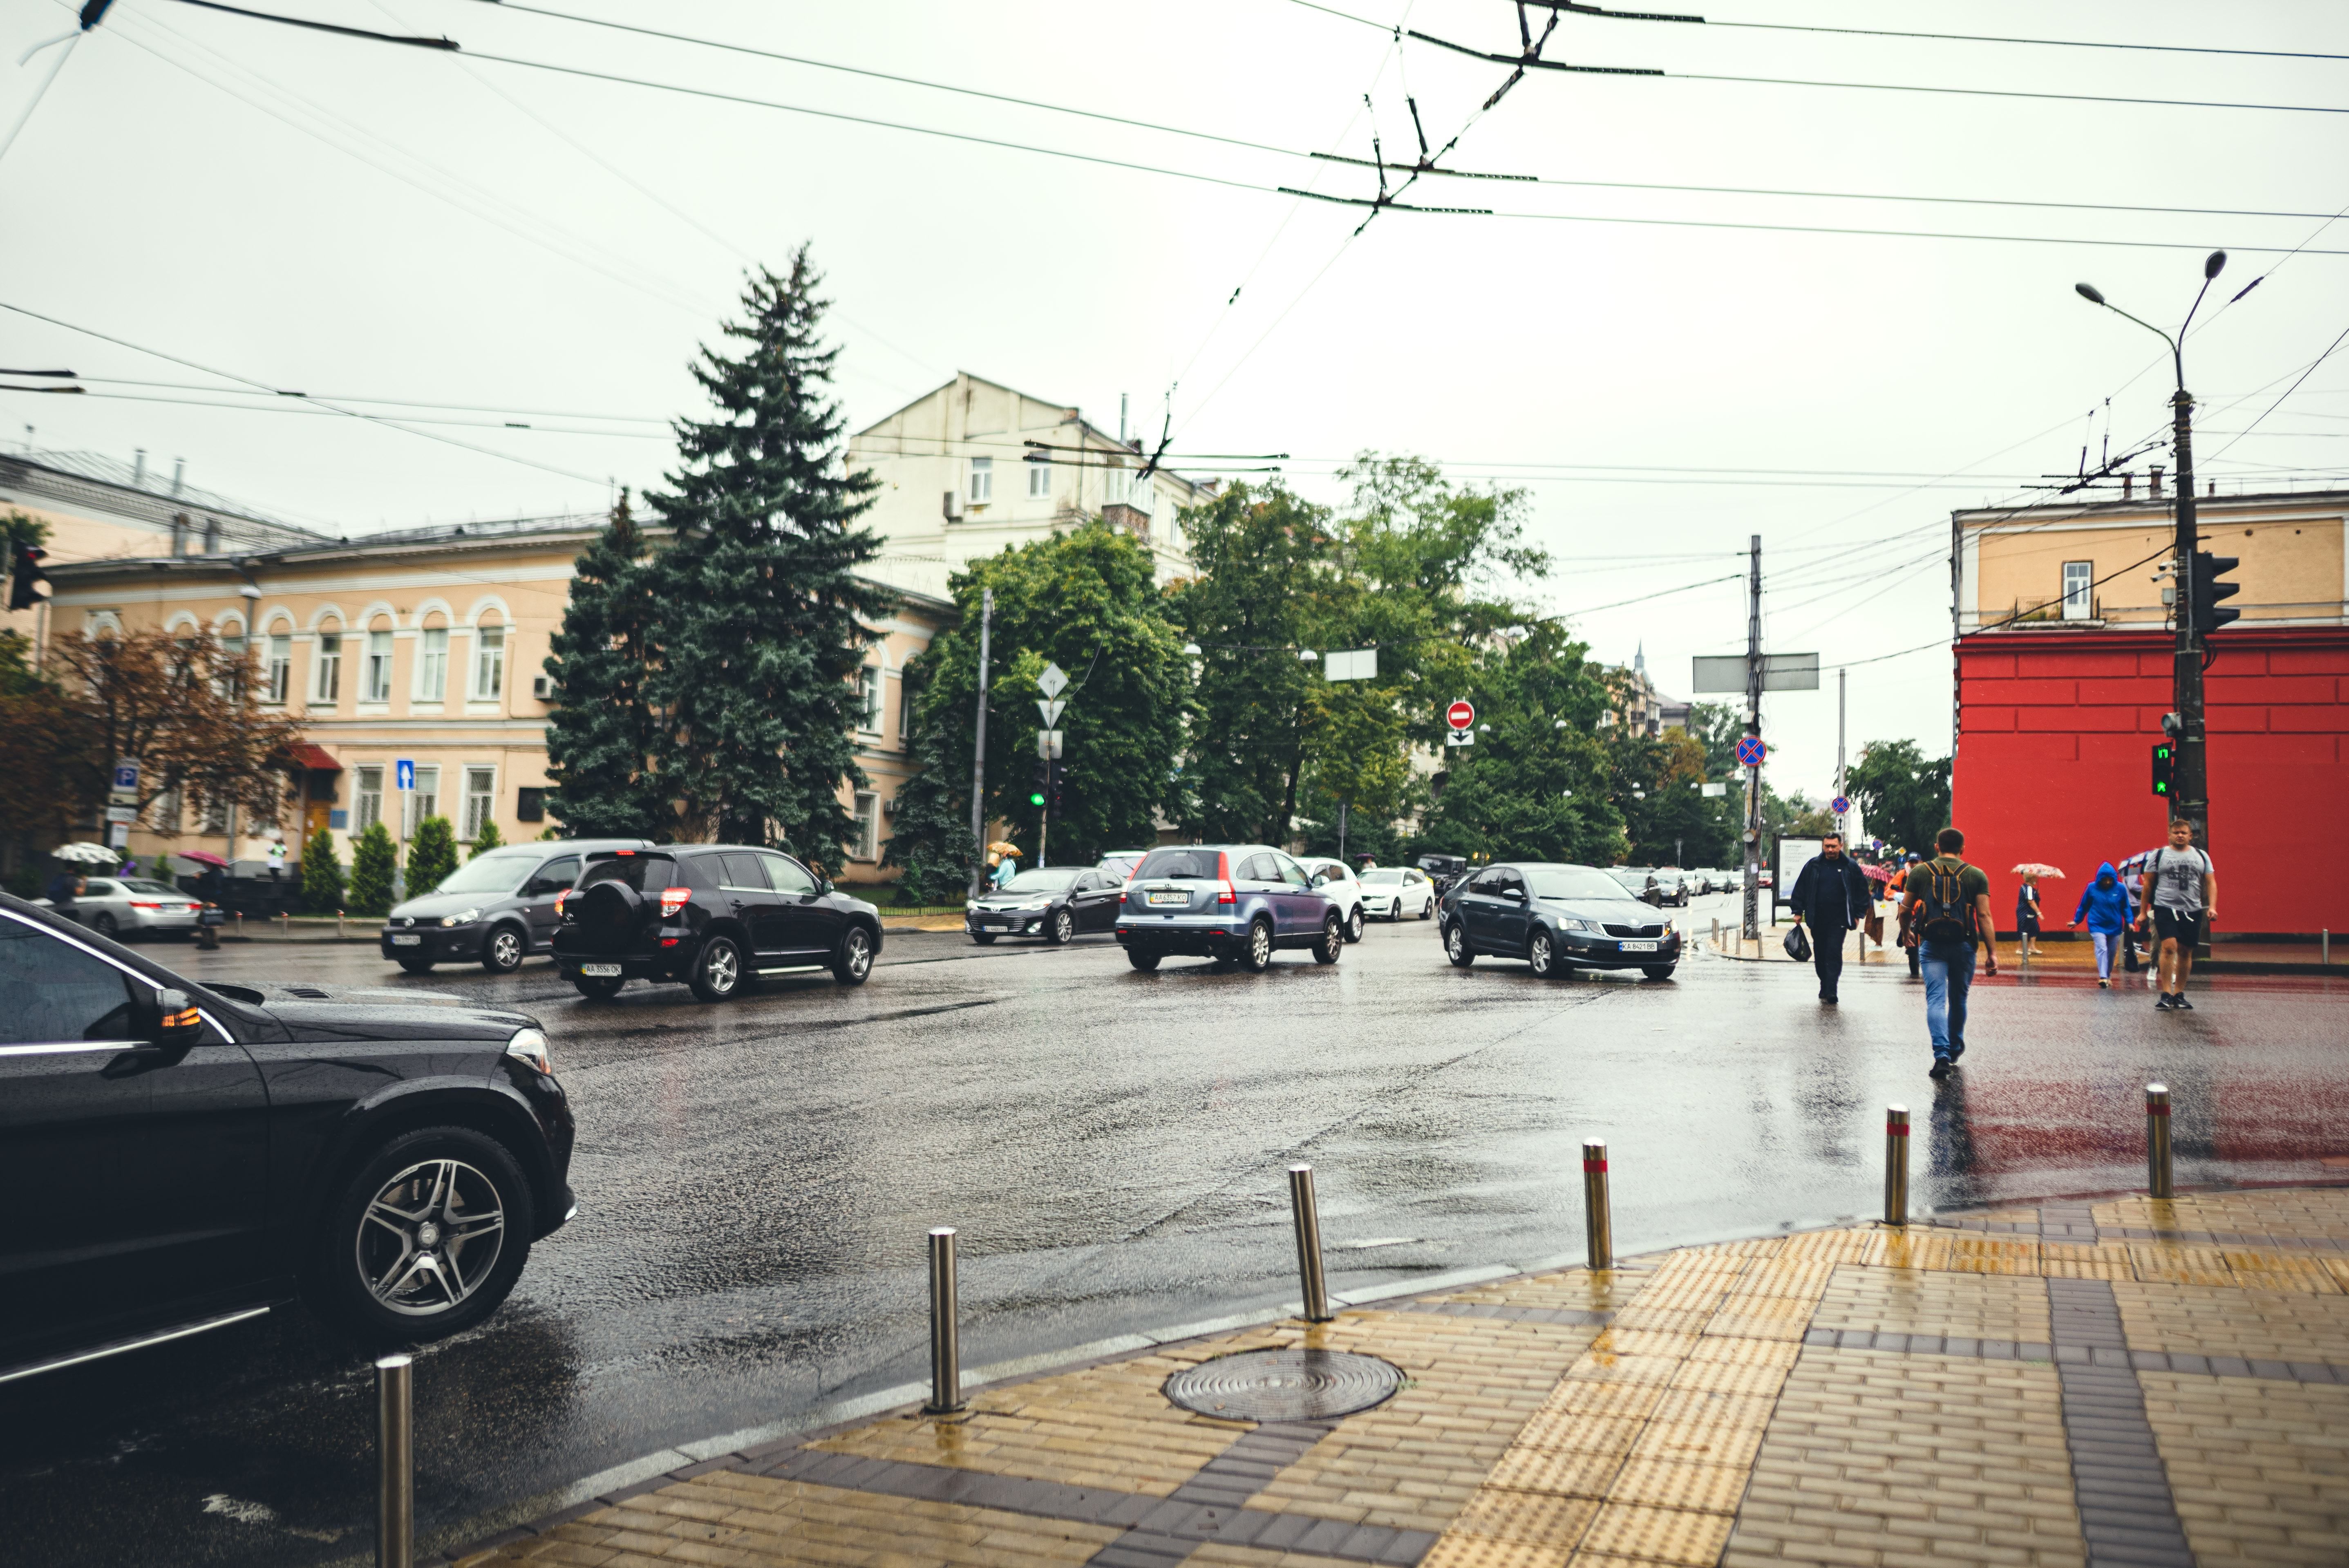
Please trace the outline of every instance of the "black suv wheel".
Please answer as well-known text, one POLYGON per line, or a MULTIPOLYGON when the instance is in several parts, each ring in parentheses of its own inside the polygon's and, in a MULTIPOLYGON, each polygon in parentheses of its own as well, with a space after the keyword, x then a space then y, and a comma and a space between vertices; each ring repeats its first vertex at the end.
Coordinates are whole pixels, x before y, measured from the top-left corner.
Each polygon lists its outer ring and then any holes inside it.
POLYGON ((480 1323, 503 1301, 523 1269, 535 1229, 534 1198, 517 1161, 502 1143, 471 1128, 446 1126, 415 1130, 391 1139, 360 1163, 328 1210, 323 1231, 316 1237, 305 1292, 320 1314, 356 1335, 378 1342, 442 1338, 480 1323))
POLYGON ((718 934, 706 939, 693 960, 689 984, 696 995, 705 1002, 720 1002, 731 999, 740 992, 745 977, 740 948, 731 938, 718 934))
POLYGON ((1070 910, 1063 908, 1053 913, 1047 923, 1046 938, 1050 944, 1064 945, 1072 941, 1075 932, 1073 914, 1070 910))
POLYGON ((863 984, 872 970, 874 954, 871 935, 861 926, 852 924, 843 934, 833 956, 832 968, 837 981, 843 985, 855 985, 863 984))
POLYGON ((492 929, 485 941, 481 962, 484 969, 492 974, 512 974, 521 966, 527 949, 524 935, 519 928, 510 924, 502 924, 492 929))
POLYGON ((582 975, 573 976, 573 983, 583 996, 595 1000, 606 1000, 617 995, 625 984, 624 978, 619 976, 589 976, 582 975))
POLYGON ((1130 964, 1136 970, 1145 972, 1154 972, 1159 966, 1162 957, 1160 954, 1129 946, 1127 952, 1130 964))

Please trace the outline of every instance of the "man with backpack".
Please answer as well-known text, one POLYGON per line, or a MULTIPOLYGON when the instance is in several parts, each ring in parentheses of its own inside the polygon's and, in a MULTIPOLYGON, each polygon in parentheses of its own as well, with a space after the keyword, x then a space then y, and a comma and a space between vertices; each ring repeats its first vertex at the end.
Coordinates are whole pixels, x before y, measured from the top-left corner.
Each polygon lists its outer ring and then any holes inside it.
POLYGON ((2149 919, 2156 930, 2158 995, 2156 1010, 2193 1010, 2184 993, 2194 949, 2208 920, 2215 918, 2216 874, 2209 854, 2192 845, 2193 825, 2182 818, 2170 822, 2168 843, 2152 854, 2144 872, 2137 923, 2141 931, 2149 919))
POLYGON ((1935 1060, 1929 1076, 1946 1078, 1966 1049, 1964 1039, 1968 992, 1974 975, 1976 944, 1989 945, 1983 972, 1995 975, 1995 933, 1987 874, 1961 859, 1965 835, 1952 826, 1937 834, 1938 858, 1909 868, 1900 912, 1902 938, 1919 958, 1927 989, 1927 1020, 1935 1060))

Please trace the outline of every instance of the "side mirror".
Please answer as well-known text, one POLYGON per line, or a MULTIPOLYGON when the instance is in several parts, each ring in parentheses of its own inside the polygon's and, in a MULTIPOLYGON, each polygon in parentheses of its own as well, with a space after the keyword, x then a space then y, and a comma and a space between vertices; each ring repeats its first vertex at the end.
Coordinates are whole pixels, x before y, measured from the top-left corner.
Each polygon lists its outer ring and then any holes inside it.
POLYGON ((819 883, 820 892, 825 895, 831 895, 836 891, 833 882, 827 877, 820 879, 819 883))
POLYGON ((182 1049, 195 1043, 202 1034, 202 1020, 186 992, 174 988, 165 988, 157 993, 158 1019, 154 1043, 162 1047, 182 1049))
POLYGON ((1524 903, 1526 895, 1523 889, 1512 886, 1500 889, 1501 896, 1512 902, 1524 903))

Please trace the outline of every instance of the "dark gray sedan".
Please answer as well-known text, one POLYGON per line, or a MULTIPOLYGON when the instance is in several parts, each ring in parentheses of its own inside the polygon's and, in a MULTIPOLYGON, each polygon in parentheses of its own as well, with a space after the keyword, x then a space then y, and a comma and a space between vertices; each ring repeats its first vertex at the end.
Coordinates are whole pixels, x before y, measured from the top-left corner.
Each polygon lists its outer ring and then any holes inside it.
POLYGON ((1573 968, 1638 969, 1651 980, 1670 978, 1681 955, 1682 938, 1668 920, 1629 892, 1616 877, 1593 867, 1540 861, 1488 865, 1445 893, 1441 904, 1439 929, 1449 962, 1464 969, 1480 954, 1526 960, 1537 975, 1555 976, 1573 968))

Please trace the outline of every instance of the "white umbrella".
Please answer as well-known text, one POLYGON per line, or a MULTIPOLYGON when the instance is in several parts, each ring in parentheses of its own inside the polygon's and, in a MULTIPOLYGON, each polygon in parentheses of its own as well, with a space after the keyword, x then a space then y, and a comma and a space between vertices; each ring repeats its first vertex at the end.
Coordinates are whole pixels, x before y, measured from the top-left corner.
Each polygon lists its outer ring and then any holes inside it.
POLYGON ((63 845, 51 851, 53 859, 76 863, 99 865, 110 865, 116 863, 119 858, 116 851, 98 843, 81 841, 63 845))

